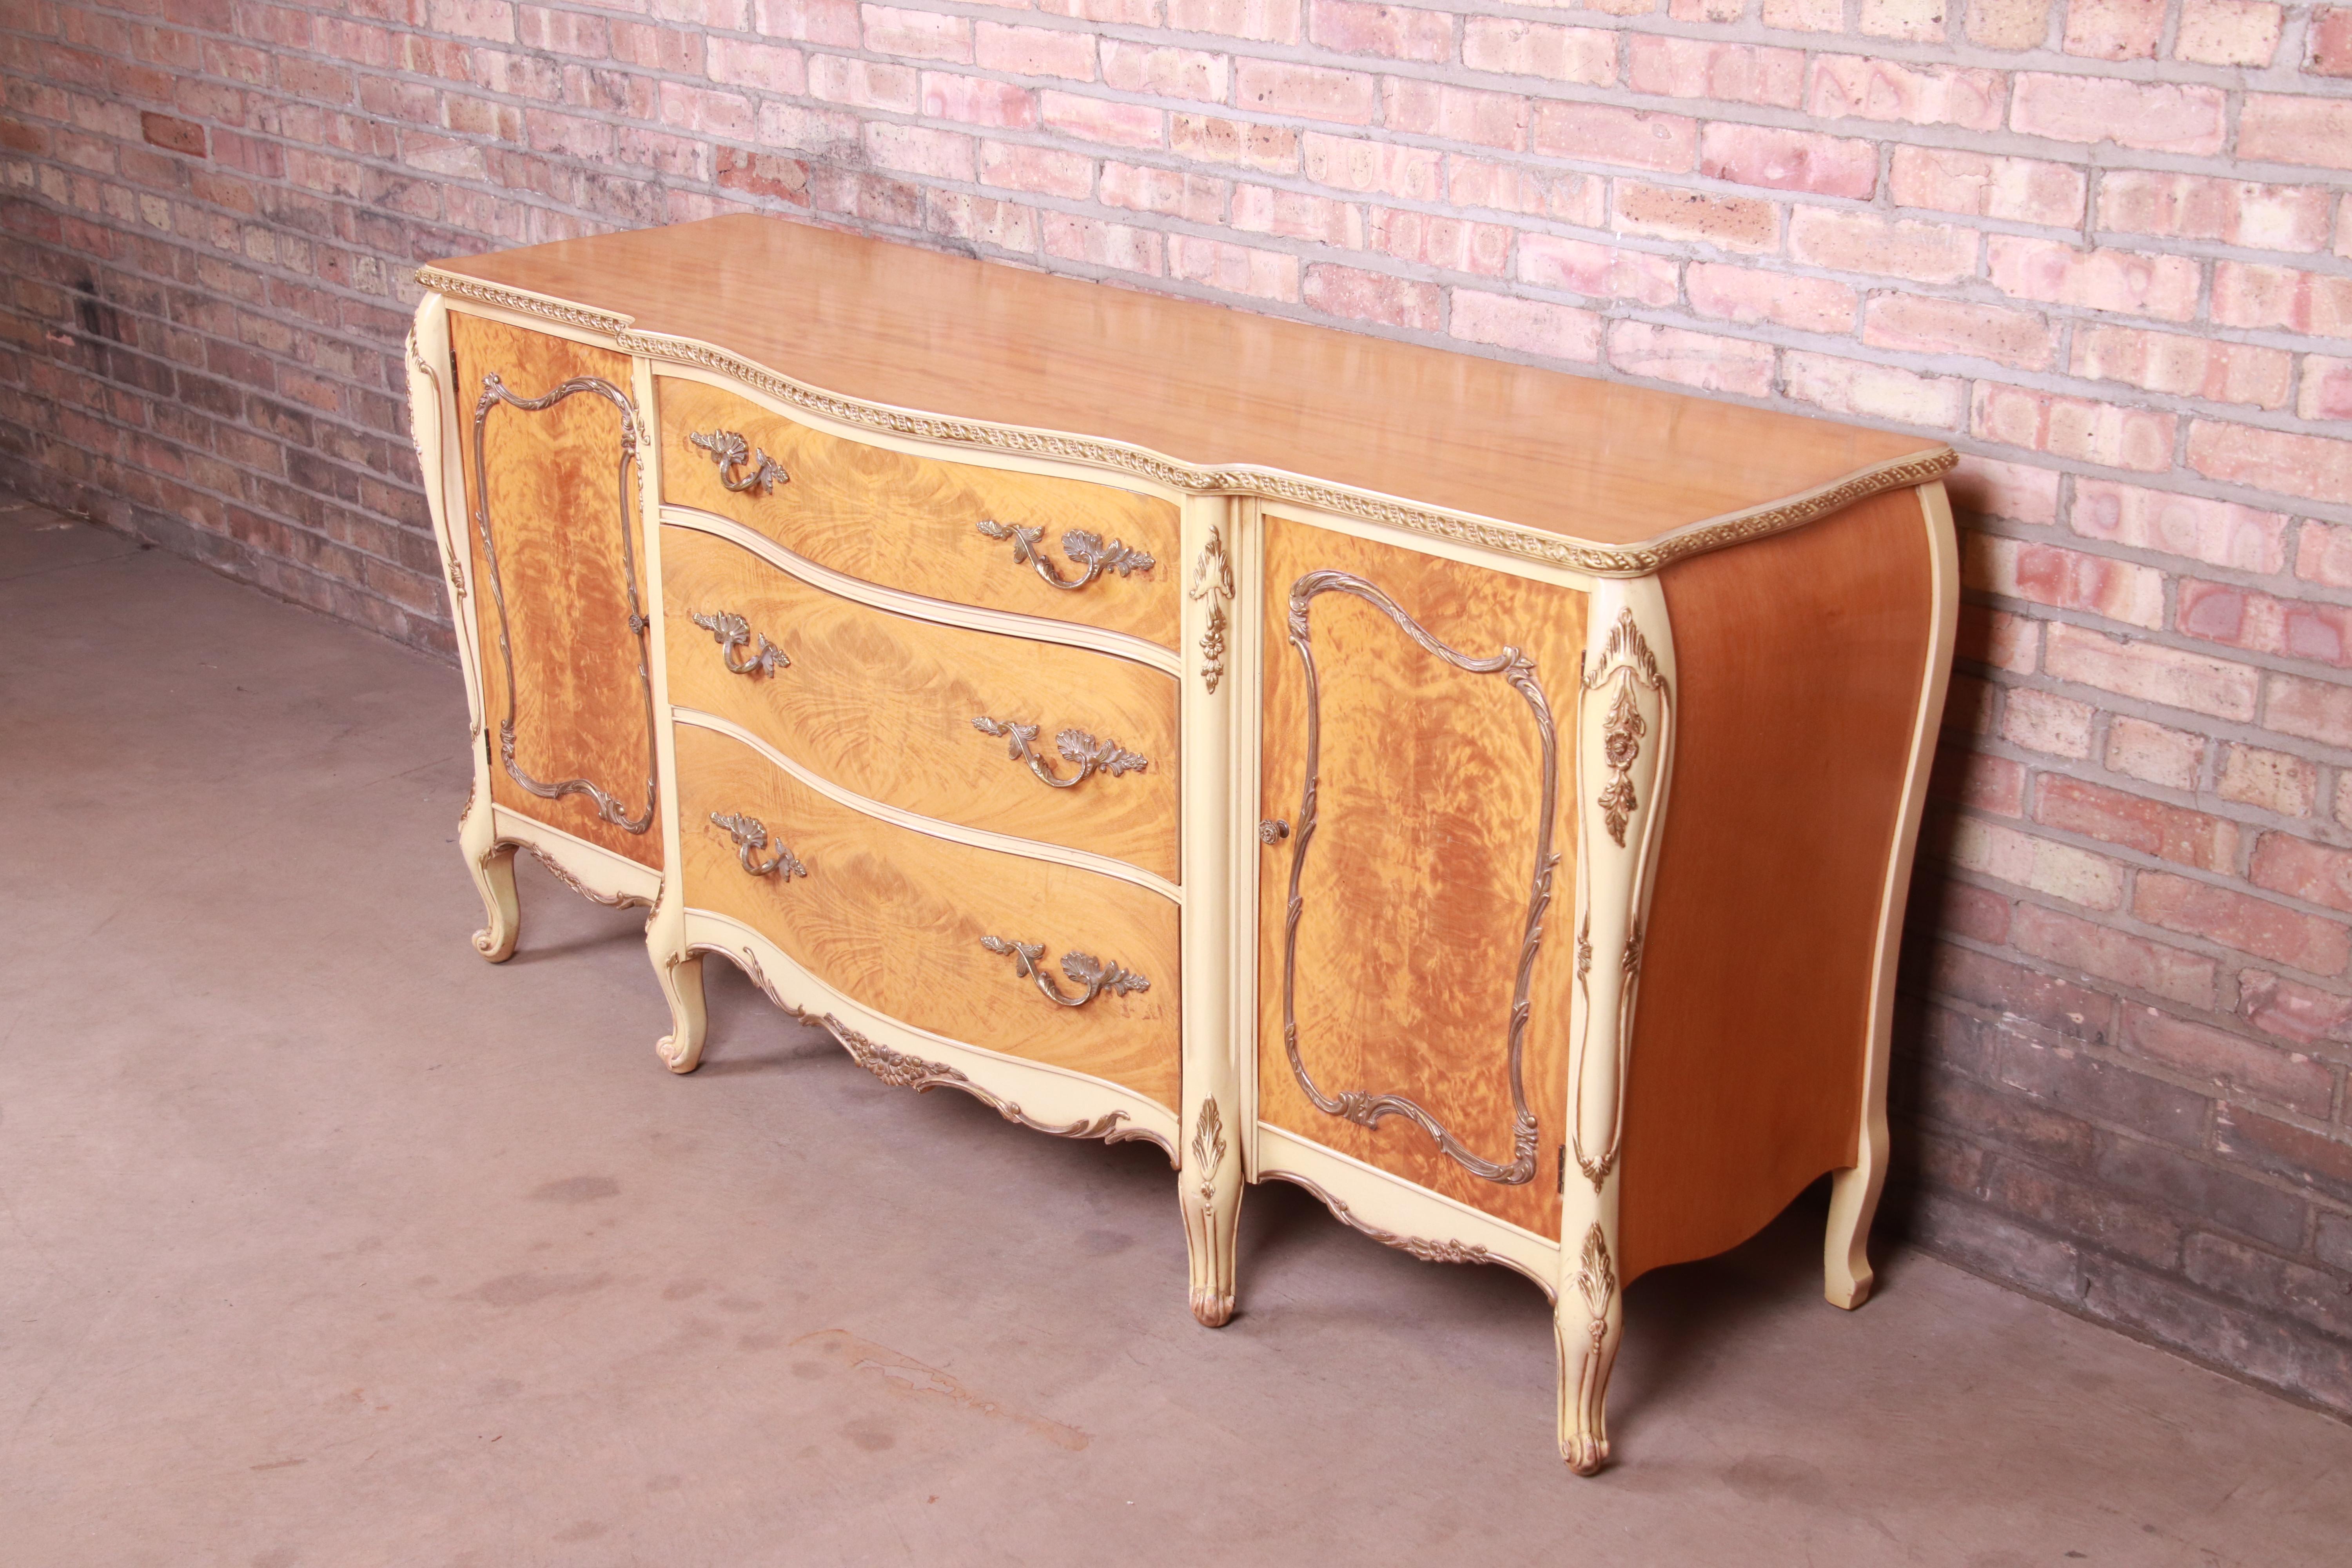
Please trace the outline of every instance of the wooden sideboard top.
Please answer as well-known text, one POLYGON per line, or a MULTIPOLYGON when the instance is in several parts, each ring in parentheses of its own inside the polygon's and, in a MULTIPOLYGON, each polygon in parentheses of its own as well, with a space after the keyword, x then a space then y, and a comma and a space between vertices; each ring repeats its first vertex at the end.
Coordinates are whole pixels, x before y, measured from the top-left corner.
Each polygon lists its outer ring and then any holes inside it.
POLYGON ((756 215, 730 215, 683 225, 563 241, 436 264, 420 274, 430 287, 461 279, 541 295, 603 315, 625 317, 634 331, 700 341, 819 390, 866 403, 1127 444, 1189 466, 1261 468, 1608 546, 1641 546, 1675 531, 1836 489, 1766 523, 1783 527, 1877 489, 1931 478, 1952 459, 1942 442, 1518 365, 1128 289, 1097 285, 756 215))

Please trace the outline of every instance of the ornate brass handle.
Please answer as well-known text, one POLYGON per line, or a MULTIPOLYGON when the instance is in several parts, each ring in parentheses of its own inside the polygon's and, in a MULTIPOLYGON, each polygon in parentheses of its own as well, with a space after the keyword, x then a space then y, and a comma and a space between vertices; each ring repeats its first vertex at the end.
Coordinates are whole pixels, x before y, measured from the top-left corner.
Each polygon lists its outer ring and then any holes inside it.
POLYGON ((1089 584, 1105 570, 1114 571, 1123 577, 1136 571, 1149 572, 1157 564, 1152 555, 1113 540, 1106 543, 1099 534, 1081 530, 1066 530, 1062 538, 1062 551, 1085 570, 1074 580, 1064 579, 1038 548, 1045 528, 1006 524, 985 518, 975 524, 979 531, 990 538, 1013 542, 1014 563, 1031 564, 1046 584, 1066 591, 1075 591, 1089 584))
POLYGON ((756 491, 764 496, 772 492, 774 483, 790 481, 785 469, 761 450, 755 452, 743 434, 719 428, 709 434, 688 432, 688 444, 704 450, 718 467, 720 482, 730 492, 756 491))
POLYGON ((778 668, 789 666, 792 661, 783 650, 774 646, 764 634, 758 634, 759 650, 739 663, 734 652, 738 647, 748 647, 754 636, 743 616, 723 611, 712 614, 690 613, 689 620, 711 633, 720 648, 725 668, 739 675, 762 674, 772 677, 778 668))
POLYGON ((1257 834, 1263 845, 1272 846, 1289 837, 1290 828, 1287 820, 1283 818, 1265 819, 1258 824, 1257 834))
POLYGON ((1025 762, 1034 774, 1047 786, 1061 789, 1072 788, 1097 771, 1115 776, 1149 767, 1149 760, 1108 741, 1098 742, 1091 733, 1067 728, 1057 734, 1055 742, 1062 757, 1077 765, 1078 773, 1066 779, 1054 773, 1051 763, 1035 752, 1033 745, 1041 730, 1038 725, 998 721, 983 715, 971 720, 973 728, 987 735, 1008 739, 1008 755, 1011 760, 1025 762))
POLYGON ((1069 1007, 1082 1006, 1106 990, 1119 995, 1149 990, 1150 980, 1114 963, 1106 963, 1087 954, 1072 952, 1063 955, 1062 970, 1072 982, 1083 987, 1082 994, 1073 996, 1064 994, 1040 964, 1045 950, 1043 944, 1014 942, 986 934, 980 941, 990 952, 1014 957, 1019 976, 1034 980, 1042 994, 1057 1005, 1069 1007))
POLYGON ((762 861, 755 858, 770 845, 769 832, 759 819, 748 816, 711 813, 710 822, 729 832, 744 869, 754 878, 780 873, 783 881, 808 875, 807 868, 786 847, 777 843, 774 855, 762 861))

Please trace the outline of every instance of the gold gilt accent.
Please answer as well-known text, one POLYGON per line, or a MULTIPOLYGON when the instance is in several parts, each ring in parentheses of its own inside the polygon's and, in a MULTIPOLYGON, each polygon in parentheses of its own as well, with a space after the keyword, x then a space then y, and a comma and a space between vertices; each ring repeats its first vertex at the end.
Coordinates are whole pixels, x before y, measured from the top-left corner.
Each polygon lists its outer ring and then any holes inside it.
POLYGON ((1585 1237, 1574 1283, 1589 1311, 1589 1332, 1596 1350, 1606 1331, 1607 1313, 1618 1286, 1602 1226, 1596 1222, 1590 1227, 1585 1237))
POLYGON ((1587 694, 1593 693, 1616 677, 1616 690, 1603 725, 1604 756, 1611 773, 1597 801, 1609 836, 1619 847, 1624 847, 1627 826, 1639 805, 1631 774, 1648 728, 1641 713, 1635 693, 1637 686, 1647 687, 1665 700, 1666 684, 1630 608, 1622 610, 1596 664, 1583 684, 1587 694))
POLYGON ((1207 625, 1199 645, 1203 657, 1202 672, 1206 691, 1213 696, 1224 672, 1228 619, 1225 607, 1234 598, 1234 578, 1219 527, 1213 524, 1190 586, 1189 598, 1209 601, 1207 625), (1213 563, 1215 576, 1210 575, 1213 563))
POLYGON ((1192 1160, 1199 1172, 1198 1187, 1204 1207, 1213 1205, 1216 1173, 1229 1149, 1223 1131, 1221 1112, 1213 1097, 1203 1099, 1191 1148, 1192 1160))
POLYGON ((1602 545, 1465 513, 1397 501, 1374 493, 1257 468, 1207 468, 1180 463, 1125 444, 912 413, 822 392, 703 342, 635 330, 631 316, 579 306, 425 266, 415 273, 420 286, 438 292, 608 335, 621 352, 713 370, 789 405, 845 424, 905 437, 1084 464, 1124 472, 1185 492, 1248 495, 1309 507, 1483 549, 1601 576, 1646 576, 1680 559, 1804 525, 1875 494, 1933 481, 1954 468, 1958 456, 1949 447, 1868 467, 1795 497, 1694 523, 1637 546, 1602 545))
POLYGON ((1265 1179, 1281 1180, 1301 1187, 1323 1202, 1338 1220, 1379 1242, 1396 1248, 1423 1261, 1456 1264, 1496 1264, 1509 1268, 1536 1282, 1549 1298, 1555 1293, 1550 1280, 1510 1257, 1475 1243, 1452 1239, 1435 1240, 1402 1235, 1371 1224, 1352 1212, 1348 1205, 1307 1178, 1292 1173, 1272 1171, 1265 1173, 1265 1179))

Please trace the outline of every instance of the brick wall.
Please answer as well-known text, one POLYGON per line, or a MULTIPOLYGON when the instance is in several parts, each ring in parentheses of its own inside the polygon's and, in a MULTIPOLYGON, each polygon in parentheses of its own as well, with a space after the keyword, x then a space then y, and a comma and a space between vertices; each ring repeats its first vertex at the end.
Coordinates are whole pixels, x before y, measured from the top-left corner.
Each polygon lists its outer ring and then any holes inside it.
POLYGON ((1456 10, 1324 0, 637 1, 0 1, 0 202, 5 202, 0 481, 133 530, 278 592, 434 649, 449 639, 399 403, 410 267, 444 255, 751 206, 1373 331, 1944 436, 1960 447, 1969 612, 1915 917, 1898 1091, 1913 1180, 1891 1209, 1927 1245, 2076 1310, 2352 1412, 2352 9, 2238 0, 1612 0, 1456 10))

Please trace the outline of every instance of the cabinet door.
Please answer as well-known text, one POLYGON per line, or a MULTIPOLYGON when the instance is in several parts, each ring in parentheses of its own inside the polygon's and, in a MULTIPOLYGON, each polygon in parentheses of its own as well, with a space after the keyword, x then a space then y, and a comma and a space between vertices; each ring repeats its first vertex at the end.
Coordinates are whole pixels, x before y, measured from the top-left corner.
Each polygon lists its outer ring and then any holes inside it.
POLYGON ((1263 1121, 1544 1235, 1557 1235, 1559 1151, 1575 952, 1572 722, 1588 605, 1585 595, 1267 516, 1262 816, 1289 826, 1265 848, 1260 876, 1259 1114, 1263 1121))
POLYGON ((659 867, 653 721, 638 479, 643 443, 627 355, 460 313, 450 317, 467 507, 477 633, 495 803, 649 866, 659 867))

